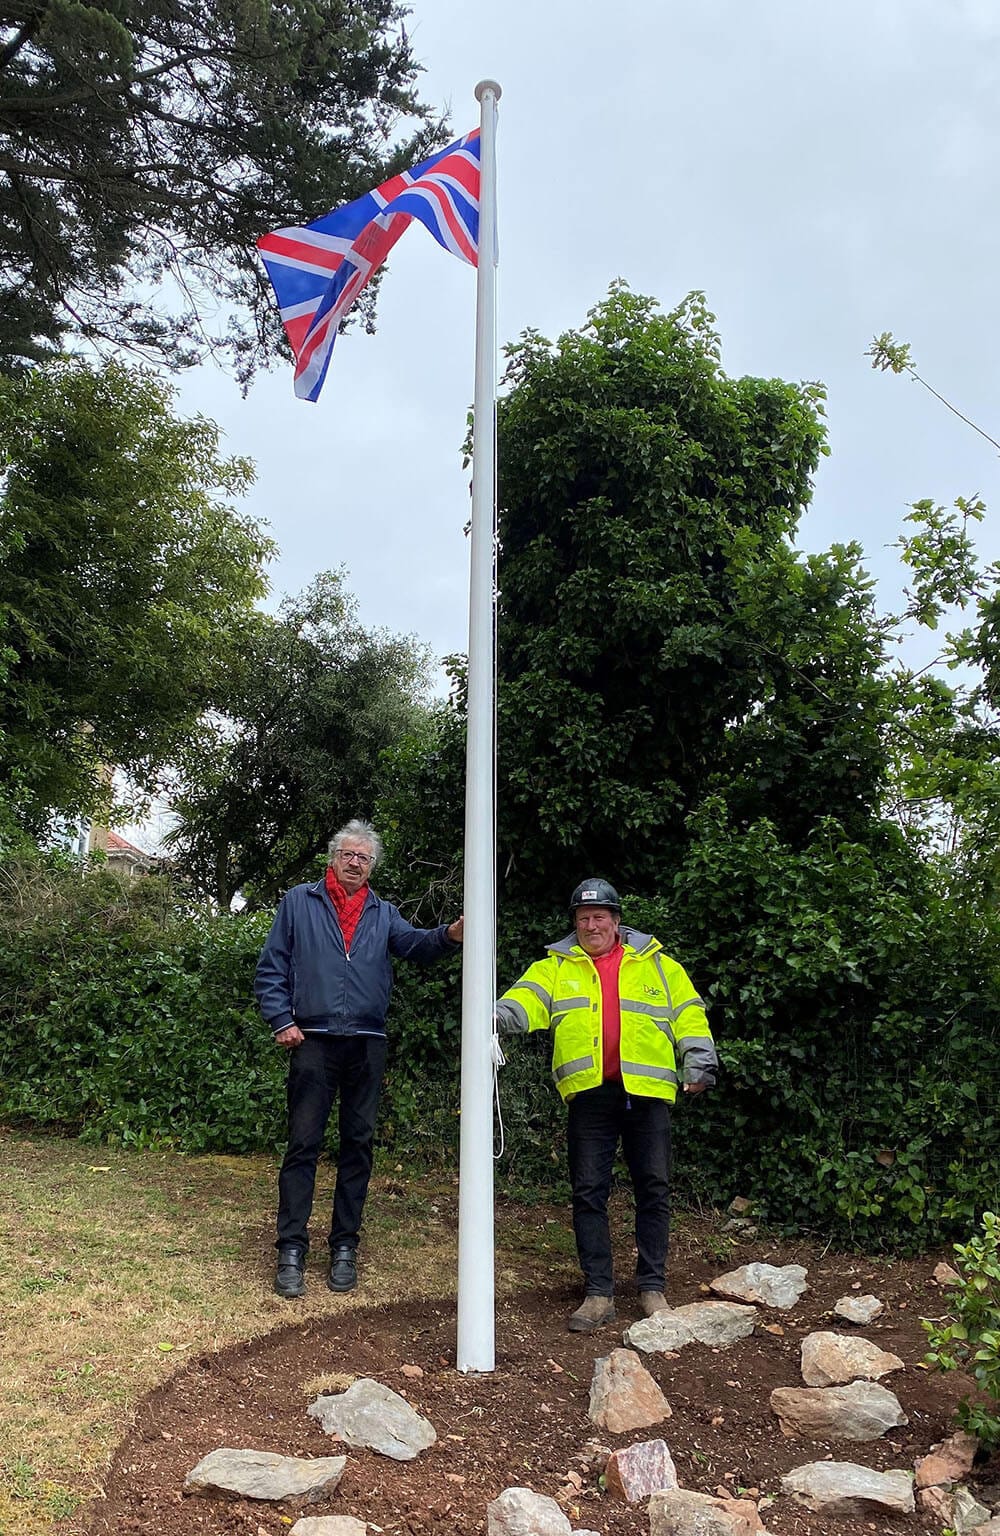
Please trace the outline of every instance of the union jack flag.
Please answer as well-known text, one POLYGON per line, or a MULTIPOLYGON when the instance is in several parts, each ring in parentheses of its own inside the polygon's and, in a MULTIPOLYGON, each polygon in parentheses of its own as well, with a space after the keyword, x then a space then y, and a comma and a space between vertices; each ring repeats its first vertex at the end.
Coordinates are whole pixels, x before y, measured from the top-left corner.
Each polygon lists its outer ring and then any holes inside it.
POLYGON ((369 193, 307 225, 287 228, 265 235, 257 243, 278 301, 280 313, 295 359, 295 396, 315 402, 323 385, 339 327, 346 314, 412 220, 419 219, 443 247, 474 266, 478 257, 480 178, 480 134, 478 128, 416 166, 393 177, 369 193))

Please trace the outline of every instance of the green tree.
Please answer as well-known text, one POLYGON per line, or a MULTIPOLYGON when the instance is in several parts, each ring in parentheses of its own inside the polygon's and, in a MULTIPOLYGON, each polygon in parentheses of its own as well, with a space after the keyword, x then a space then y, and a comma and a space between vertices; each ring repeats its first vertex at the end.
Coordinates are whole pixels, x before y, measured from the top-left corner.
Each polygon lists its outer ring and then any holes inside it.
POLYGON ((552 344, 531 333, 512 349, 499 416, 499 535, 502 831, 514 889, 552 896, 569 889, 582 869, 602 869, 644 895, 661 887, 685 845, 684 819, 708 792, 722 790, 745 820, 767 811, 792 838, 804 839, 819 814, 833 814, 852 830, 867 825, 877 804, 885 760, 880 733, 881 657, 868 584, 856 546, 804 559, 790 544, 825 443, 822 387, 725 376, 712 317, 697 294, 667 316, 619 283, 583 327, 552 344))
POLYGON ((229 667, 231 630, 266 589, 263 567, 273 547, 254 522, 232 508, 253 478, 248 461, 219 458, 219 429, 206 419, 180 420, 170 413, 172 391, 143 371, 111 365, 98 372, 68 362, 0 382, 0 795, 20 826, 39 833, 54 811, 72 815, 91 811, 102 798, 102 764, 120 768, 147 789, 216 696, 229 667))
POLYGON ((173 804, 180 821, 170 840, 185 873, 197 890, 227 907, 238 890, 254 905, 273 904, 290 884, 308 875, 333 830, 353 815, 370 815, 380 792, 388 786, 383 756, 419 724, 427 669, 426 650, 411 639, 364 630, 339 574, 325 573, 299 598, 286 601, 277 620, 260 614, 246 626, 230 670, 219 716, 206 722, 180 765, 181 782, 173 804))
POLYGON ((0 372, 52 353, 66 333, 188 363, 211 347, 227 352, 243 379, 280 344, 280 328, 254 245, 264 230, 317 217, 423 155, 440 135, 411 89, 417 70, 402 23, 406 10, 391 0, 19 0, 0 19, 0 372), (393 125, 405 115, 413 130, 394 145, 393 125), (177 280, 159 308, 155 300, 167 275, 177 280), (211 333, 220 305, 226 326, 211 333))
MULTIPOLYGON (((945 629, 939 652, 916 671, 900 664, 891 673, 896 700, 889 714, 888 738, 892 763, 885 804, 913 844, 938 859, 939 868, 956 898, 971 908, 995 907, 1000 886, 1000 616, 1000 564, 983 565, 976 546, 976 529, 987 513, 980 497, 958 497, 950 508, 926 499, 913 503, 897 548, 910 575, 904 612, 886 619, 885 630, 900 639, 910 625, 934 632, 944 625, 969 620, 961 630, 945 629)), ((908 375, 995 449, 1000 443, 924 379, 916 369, 909 346, 884 333, 873 339, 867 352, 875 369, 908 375)))

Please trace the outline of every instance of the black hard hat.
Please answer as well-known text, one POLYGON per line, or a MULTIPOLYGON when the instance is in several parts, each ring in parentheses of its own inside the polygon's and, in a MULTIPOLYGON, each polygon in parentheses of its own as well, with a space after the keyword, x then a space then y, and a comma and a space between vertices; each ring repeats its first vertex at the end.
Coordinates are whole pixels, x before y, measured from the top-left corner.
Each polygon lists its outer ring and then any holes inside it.
POLYGON ((575 917, 576 910, 583 906, 608 908, 620 916, 621 906, 618 894, 614 887, 607 881, 598 877, 592 877, 581 882, 574 890, 570 899, 570 912, 571 918, 575 917))

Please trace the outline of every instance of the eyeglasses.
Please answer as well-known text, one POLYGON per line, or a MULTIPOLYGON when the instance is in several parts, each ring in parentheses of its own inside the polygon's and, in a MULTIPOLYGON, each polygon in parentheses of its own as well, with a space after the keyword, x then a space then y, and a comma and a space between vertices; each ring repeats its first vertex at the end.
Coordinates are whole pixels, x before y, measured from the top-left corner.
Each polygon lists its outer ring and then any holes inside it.
POLYGON ((372 861, 372 856, 359 851, 342 849, 338 851, 338 858, 347 863, 357 863, 365 867, 369 866, 372 861))

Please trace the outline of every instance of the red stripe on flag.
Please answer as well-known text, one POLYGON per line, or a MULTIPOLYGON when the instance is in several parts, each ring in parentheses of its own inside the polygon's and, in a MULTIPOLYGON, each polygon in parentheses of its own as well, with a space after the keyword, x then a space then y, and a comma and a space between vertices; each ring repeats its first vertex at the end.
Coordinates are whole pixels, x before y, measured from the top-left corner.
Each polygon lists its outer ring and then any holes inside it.
POLYGON ((257 243, 258 249, 274 255, 298 260, 333 271, 337 270, 343 259, 343 252, 310 242, 306 242, 278 233, 263 236, 257 243))
POLYGON ((458 215, 447 190, 429 180, 419 184, 423 190, 432 195, 439 204, 444 221, 466 259, 473 265, 477 265, 477 255, 475 247, 470 240, 464 224, 458 215))

